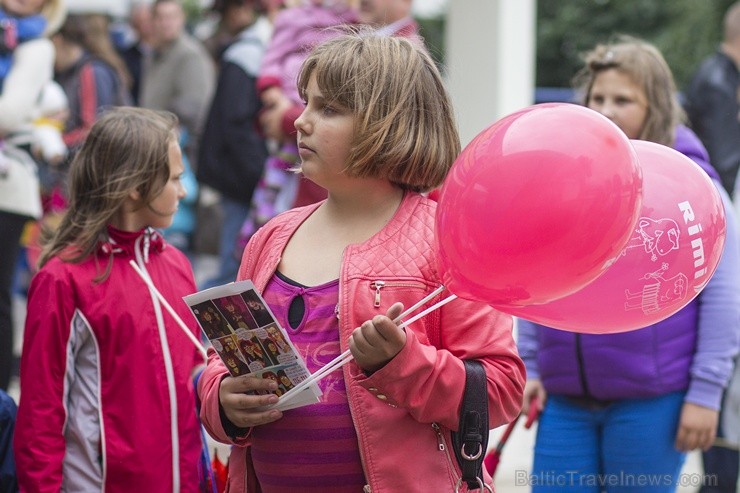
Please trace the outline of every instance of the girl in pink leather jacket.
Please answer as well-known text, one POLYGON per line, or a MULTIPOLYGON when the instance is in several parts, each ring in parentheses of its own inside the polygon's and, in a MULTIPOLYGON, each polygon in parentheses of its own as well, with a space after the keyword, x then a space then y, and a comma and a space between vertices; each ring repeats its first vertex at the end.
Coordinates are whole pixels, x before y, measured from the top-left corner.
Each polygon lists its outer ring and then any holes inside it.
POLYGON ((217 440, 234 445, 229 461, 230 492, 454 492, 460 473, 450 446, 450 432, 457 428, 465 378, 463 359, 479 359, 487 370, 490 428, 504 424, 519 414, 525 373, 512 338, 512 318, 481 303, 458 299, 401 330, 393 319, 442 284, 433 245, 435 203, 419 193, 440 186, 460 149, 451 103, 432 59, 406 39, 357 34, 341 36, 315 48, 302 67, 298 86, 307 106, 296 122, 302 174, 329 192, 326 201, 278 215, 252 237, 244 253, 238 279, 251 279, 313 373, 348 348, 354 359, 318 383, 323 392, 318 403, 281 412, 268 406, 277 402, 275 382, 249 376, 231 377, 213 349, 198 389, 203 402, 201 416, 209 433, 217 440))

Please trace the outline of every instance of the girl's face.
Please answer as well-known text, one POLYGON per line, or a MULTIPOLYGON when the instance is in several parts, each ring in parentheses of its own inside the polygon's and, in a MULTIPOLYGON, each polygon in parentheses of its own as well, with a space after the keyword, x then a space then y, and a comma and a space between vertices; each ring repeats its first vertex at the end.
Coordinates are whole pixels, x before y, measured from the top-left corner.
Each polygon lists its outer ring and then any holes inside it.
POLYGON ((360 0, 359 4, 358 15, 359 21, 364 24, 368 24, 375 27, 383 26, 399 20, 409 14, 409 6, 406 1, 390 0, 360 0))
POLYGON ((25 17, 37 14, 39 14, 46 3, 47 0, 2 0, 0 3, 7 13, 19 17, 25 17))
POLYGON ((615 68, 600 71, 594 79, 588 101, 587 106, 607 117, 613 122, 631 139, 637 139, 641 134, 647 114, 648 105, 646 96, 643 90, 631 77, 615 68))
POLYGON ((179 201, 186 196, 186 191, 181 181, 184 170, 181 151, 179 144, 174 139, 170 142, 169 151, 169 167, 170 173, 169 178, 161 192, 147 205, 137 211, 142 228, 148 226, 156 228, 166 228, 171 225, 174 215, 178 209, 179 201))
POLYGON ((338 184, 351 178, 342 173, 347 164, 354 136, 355 115, 351 110, 326 100, 318 87, 315 75, 311 75, 307 86, 306 95, 306 107, 295 123, 298 134, 297 138, 302 170, 305 176, 324 188, 330 190, 338 184))

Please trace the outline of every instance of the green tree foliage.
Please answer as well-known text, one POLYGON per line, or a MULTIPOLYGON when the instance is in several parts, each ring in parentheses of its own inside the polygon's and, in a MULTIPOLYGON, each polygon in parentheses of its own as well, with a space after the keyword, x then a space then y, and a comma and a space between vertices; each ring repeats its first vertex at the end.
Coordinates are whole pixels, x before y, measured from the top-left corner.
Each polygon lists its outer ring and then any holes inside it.
POLYGON ((202 19, 204 12, 202 4, 199 0, 182 0, 181 4, 186 15, 187 21, 189 25, 194 25, 202 19))
POLYGON ((582 66, 582 55, 598 43, 611 41, 619 34, 627 34, 651 42, 661 50, 673 72, 680 90, 684 88, 701 59, 713 52, 717 47, 722 37, 722 19, 727 8, 734 0, 539 0, 537 6, 537 86, 569 87, 573 76, 582 66))
POLYGON ((440 15, 436 17, 418 18, 416 20, 419 26, 419 31, 430 54, 440 68, 443 68, 445 47, 444 42, 444 37, 445 17, 440 15))

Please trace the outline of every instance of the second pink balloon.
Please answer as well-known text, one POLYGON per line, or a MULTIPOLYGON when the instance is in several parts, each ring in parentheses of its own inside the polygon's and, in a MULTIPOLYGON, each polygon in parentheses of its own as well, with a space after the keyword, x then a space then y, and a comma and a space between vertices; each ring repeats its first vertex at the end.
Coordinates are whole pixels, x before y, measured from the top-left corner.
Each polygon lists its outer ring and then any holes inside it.
POLYGON ((671 148, 650 142, 632 141, 643 171, 644 190, 640 216, 623 251, 603 275, 577 292, 546 304, 523 307, 501 307, 502 311, 551 327, 575 332, 600 334, 624 332, 652 325, 677 312, 697 296, 712 276, 719 262, 725 241, 726 227, 724 208, 716 186, 702 169, 687 157, 671 148))

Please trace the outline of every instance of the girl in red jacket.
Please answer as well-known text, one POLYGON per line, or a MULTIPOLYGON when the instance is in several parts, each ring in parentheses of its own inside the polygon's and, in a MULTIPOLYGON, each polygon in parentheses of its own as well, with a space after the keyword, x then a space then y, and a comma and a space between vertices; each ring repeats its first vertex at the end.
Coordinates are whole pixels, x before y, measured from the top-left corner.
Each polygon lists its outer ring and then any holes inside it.
POLYGON ((70 207, 40 259, 41 269, 31 281, 21 363, 21 395, 14 440, 18 480, 21 491, 36 492, 82 491, 89 492, 199 492, 198 462, 201 449, 201 439, 192 376, 204 359, 129 263, 132 259, 191 327, 192 334, 200 333, 181 297, 196 291, 188 259, 152 229, 168 227, 185 192, 180 180, 183 168, 174 115, 135 108, 117 108, 105 113, 94 125, 70 169, 70 207))
POLYGON ((458 299, 401 330, 393 321, 406 306, 411 306, 441 284, 433 242, 435 203, 419 194, 441 184, 460 149, 451 103, 432 59, 407 39, 361 35, 345 35, 317 47, 304 63, 298 82, 306 107, 296 122, 302 174, 329 192, 326 201, 286 212, 270 221, 252 237, 243 255, 238 279, 251 279, 313 373, 348 348, 355 359, 322 380, 320 403, 284 411, 257 409, 278 402, 275 395, 250 395, 248 391, 276 391, 276 383, 248 376, 232 378, 213 350, 198 389, 204 403, 200 417, 216 440, 235 444, 229 462, 230 492, 409 492, 454 491, 460 473, 450 446, 450 431, 457 428, 465 378, 463 359, 481 360, 488 376, 490 429, 512 420, 520 410, 524 379, 523 366, 512 341, 512 318, 481 303, 458 299))

